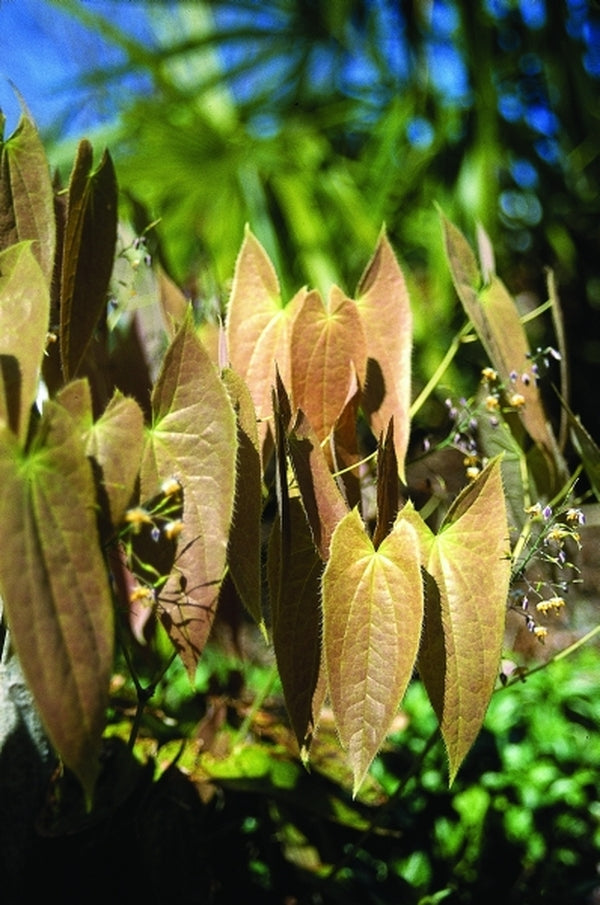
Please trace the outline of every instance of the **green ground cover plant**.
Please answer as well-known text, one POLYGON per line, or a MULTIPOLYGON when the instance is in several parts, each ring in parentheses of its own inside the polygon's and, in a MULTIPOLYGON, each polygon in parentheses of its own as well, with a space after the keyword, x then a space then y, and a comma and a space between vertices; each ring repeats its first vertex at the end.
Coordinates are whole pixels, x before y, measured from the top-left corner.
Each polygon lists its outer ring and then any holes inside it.
MULTIPOLYGON (((383 228, 353 295, 333 284, 326 299, 309 287, 284 300, 274 266, 249 227, 243 236, 222 325, 203 316, 149 257, 145 237, 119 222, 117 176, 108 150, 95 162, 90 142, 81 141, 66 186, 53 184, 35 124, 24 114, 15 132, 2 141, 0 197, 0 480, 0 581, 5 649, 16 655, 58 764, 40 825, 49 840, 77 835, 78 857, 89 863, 99 826, 106 844, 111 821, 126 852, 126 813, 146 832, 140 849, 147 860, 165 831, 160 815, 185 839, 168 880, 170 892, 199 888, 197 901, 228 901, 250 883, 270 902, 301 895, 309 901, 386 901, 403 891, 409 901, 463 900, 485 892, 486 839, 500 837, 522 872, 505 881, 512 900, 531 879, 554 894, 559 878, 546 866, 547 844, 531 816, 565 799, 569 809, 556 815, 560 883, 578 864, 589 874, 591 846, 575 852, 593 811, 594 745, 578 761, 576 783, 561 782, 560 765, 569 753, 545 745, 531 790, 515 789, 514 773, 534 755, 513 740, 523 722, 505 702, 535 694, 526 663, 505 657, 507 614, 542 644, 578 579, 577 556, 585 520, 582 494, 598 495, 598 446, 565 402, 557 430, 547 415, 542 391, 555 381, 559 403, 563 337, 557 288, 549 274, 546 303, 557 346, 531 347, 524 319, 495 269, 492 243, 480 229, 477 256, 463 234, 439 211, 445 261, 465 322, 425 387, 412 399, 412 313, 407 281, 383 228), (479 342, 483 367, 469 398, 446 398, 447 423, 414 440, 413 420, 439 386, 449 364, 468 342, 479 342), (414 813, 402 815, 404 789, 415 784, 414 813), (260 690, 245 672, 249 644, 260 690), (227 840, 227 854, 216 855, 215 827, 227 840), (192 854, 212 833, 209 859, 192 854), (427 727, 404 744, 406 725, 427 727), (239 877, 226 876, 236 849, 239 877), (492 700, 490 723, 480 734, 492 700)), ((577 676, 563 673, 564 699, 591 733, 594 719, 578 701, 577 676)), ((55 846, 60 869, 68 869, 67 847, 55 846)))

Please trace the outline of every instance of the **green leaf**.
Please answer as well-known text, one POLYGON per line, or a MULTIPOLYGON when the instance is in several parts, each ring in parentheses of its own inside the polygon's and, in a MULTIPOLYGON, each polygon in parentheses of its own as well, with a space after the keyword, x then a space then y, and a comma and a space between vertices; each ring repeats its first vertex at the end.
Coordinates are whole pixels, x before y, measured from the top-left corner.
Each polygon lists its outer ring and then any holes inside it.
POLYGON ((55 220, 52 184, 45 152, 37 130, 29 117, 22 115, 13 134, 3 143, 0 129, 0 250, 27 240, 32 240, 33 252, 39 264, 47 286, 51 283, 54 265, 55 247, 55 220))
POLYGON ((495 458, 457 498, 449 511, 439 534, 432 541, 426 569, 431 577, 427 584, 424 626, 418 665, 420 674, 439 721, 448 756, 451 783, 480 730, 498 674, 503 640, 510 575, 508 528, 499 460, 495 458))
POLYGON ((273 644, 287 709, 300 749, 308 746, 318 714, 312 711, 314 693, 319 675, 321 642, 320 581, 323 565, 315 546, 300 500, 296 497, 289 500, 290 545, 282 545, 280 527, 277 519, 272 529, 268 552, 268 570, 273 632, 273 644))
POLYGON ((225 574, 229 533, 233 510, 237 445, 235 416, 226 390, 215 368, 195 332, 190 311, 168 349, 152 396, 153 424, 147 433, 141 472, 141 499, 149 499, 157 494, 162 483, 172 476, 182 484, 184 501, 183 520, 184 526, 174 567, 160 595, 161 618, 189 673, 193 675, 211 628, 221 583, 225 574))
POLYGON ((581 422, 580 417, 575 415, 563 398, 559 396, 562 407, 566 415, 573 444, 580 458, 594 494, 600 501, 600 449, 585 427, 581 422))
POLYGON ((230 574, 240 598, 259 627, 266 633, 262 611, 261 517, 262 513, 262 492, 260 452, 256 416, 249 390, 239 376, 227 368, 223 374, 223 380, 237 419, 237 458, 234 515, 229 536, 228 557, 230 574))
POLYGON ((375 251, 360 281, 356 292, 357 305, 366 335, 368 363, 363 399, 363 407, 376 440, 387 430, 390 419, 394 418, 394 440, 400 475, 404 477, 404 465, 410 433, 412 318, 409 296, 404 277, 384 230, 380 235, 375 251))
POLYGON ((11 432, 0 428, 0 520, 3 527, 3 542, 0 558, 0 586, 15 647, 50 738, 60 756, 80 780, 89 802, 99 768, 99 755, 113 661, 113 613, 106 566, 98 544, 93 476, 76 426, 66 409, 47 401, 35 443, 27 456, 21 453, 11 432))
POLYGON ((117 183, 111 156, 105 151, 97 168, 93 169, 93 147, 84 139, 79 145, 69 184, 61 270, 60 311, 60 348, 64 380, 70 380, 81 367, 95 330, 105 309, 109 282, 113 266, 117 234, 117 183))
POLYGON ((323 639, 329 694, 341 742, 347 750, 354 776, 354 795, 360 786, 373 759, 387 735, 413 671, 418 649, 423 617, 423 597, 417 534, 408 522, 400 519, 376 551, 366 532, 357 510, 351 510, 339 524, 333 534, 330 557, 323 575, 323 639))
POLYGON ((23 442, 28 433, 30 409, 37 395, 41 367, 47 336, 50 303, 48 284, 32 250, 31 242, 24 242, 13 246, 0 253, 0 371, 2 376, 4 393, 0 402, 0 413, 23 442))
POLYGON ((362 324, 355 302, 345 296, 337 287, 332 286, 326 309, 319 293, 315 291, 308 293, 295 317, 291 337, 292 398, 295 406, 305 413, 319 441, 325 439, 331 432, 346 403, 349 390, 357 374, 360 385, 364 384, 366 368, 366 341, 362 324))

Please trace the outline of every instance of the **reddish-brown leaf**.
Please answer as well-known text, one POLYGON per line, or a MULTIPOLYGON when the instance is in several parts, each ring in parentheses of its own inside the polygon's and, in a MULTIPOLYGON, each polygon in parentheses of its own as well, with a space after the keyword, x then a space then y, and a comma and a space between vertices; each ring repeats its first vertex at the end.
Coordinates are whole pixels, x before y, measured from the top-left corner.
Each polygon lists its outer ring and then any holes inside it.
POLYGON ((274 522, 268 552, 268 572, 272 617, 273 645, 290 721, 301 749, 308 746, 318 714, 312 712, 313 698, 319 673, 321 644, 320 581, 323 565, 313 543, 311 533, 300 500, 296 497, 289 500, 290 545, 282 545, 279 519, 274 522))
POLYGON ((329 469, 325 455, 311 426, 303 413, 299 412, 296 421, 288 435, 287 441, 289 453, 294 473, 299 489, 302 502, 312 533, 314 544, 323 560, 327 560, 332 535, 338 523, 348 511, 345 501, 341 494, 329 469))
POLYGON ((364 384, 366 368, 366 342, 362 323, 355 303, 334 286, 331 290, 326 309, 319 293, 315 291, 309 292, 295 317, 291 339, 292 377, 292 395, 295 406, 305 412, 319 441, 324 440, 330 433, 343 409, 356 373, 360 384, 364 384))
POLYGON ((250 391, 261 426, 259 432, 262 447, 272 413, 271 404, 271 390, 275 383, 276 366, 288 392, 291 386, 290 337, 294 317, 306 294, 306 289, 301 290, 287 306, 283 307, 278 280, 272 265, 264 249, 248 228, 236 264, 232 289, 227 312, 226 332, 229 360, 233 369, 244 380, 250 391))
POLYGON ((86 351, 106 305, 107 290, 113 266, 117 232, 117 186, 115 172, 110 155, 105 151, 98 166, 93 170, 93 152, 88 140, 80 142, 69 185, 61 271, 60 308, 60 346, 62 367, 65 381, 75 375, 82 364, 86 351))
POLYGON ((229 571, 240 598, 257 624, 265 631, 262 611, 261 588, 261 548, 262 484, 259 442, 255 411, 247 386, 233 370, 226 369, 223 374, 224 383, 237 418, 237 437, 238 441, 234 514, 229 537, 228 552, 229 571))
POLYGON ((182 484, 184 501, 183 528, 174 567, 160 595, 162 620, 189 673, 193 675, 211 628, 221 583, 225 574, 229 533, 233 510, 237 445, 235 416, 225 387, 197 336, 189 313, 167 351, 152 397, 154 423, 147 433, 141 472, 141 497, 146 500, 157 494, 163 482, 172 476, 182 484))
POLYGON ((94 482, 77 425, 65 408, 47 401, 35 443, 25 456, 19 449, 15 438, 6 428, 0 431, 0 520, 4 530, 0 561, 0 584, 12 637, 24 672, 53 745, 81 782, 90 801, 99 767, 99 755, 113 661, 113 612, 106 567, 97 539, 94 482))
POLYGON ((368 360, 363 405, 374 435, 378 439, 385 432, 392 416, 394 420, 394 440, 400 475, 404 477, 404 464, 410 433, 412 320, 409 296, 404 277, 386 235, 382 232, 374 253, 359 283, 357 290, 357 305, 366 335, 368 360))

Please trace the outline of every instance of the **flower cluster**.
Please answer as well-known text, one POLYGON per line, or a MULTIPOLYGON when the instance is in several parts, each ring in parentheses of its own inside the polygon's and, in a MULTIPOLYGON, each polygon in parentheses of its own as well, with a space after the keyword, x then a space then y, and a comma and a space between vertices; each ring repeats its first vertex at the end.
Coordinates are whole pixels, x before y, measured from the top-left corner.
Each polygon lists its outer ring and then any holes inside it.
POLYGON ((159 495, 146 506, 138 505, 127 510, 124 519, 125 525, 120 538, 129 572, 136 578, 136 582, 129 594, 129 603, 139 602, 151 606, 157 601, 157 590, 164 582, 165 578, 150 563, 140 561, 137 551, 135 539, 146 530, 154 543, 158 544, 161 539, 171 542, 176 541, 183 530, 184 523, 181 517, 183 505, 183 492, 182 485, 176 477, 169 477, 161 486, 159 495), (148 583, 149 576, 155 579, 153 584, 148 583))
POLYGON ((530 518, 522 535, 523 541, 513 571, 513 576, 510 607, 523 615, 528 628, 542 643, 549 633, 547 627, 538 623, 537 618, 557 615, 566 605, 565 597, 571 584, 579 581, 579 568, 569 559, 569 546, 581 547, 579 527, 585 524, 585 518, 581 509, 566 504, 554 511, 552 507, 538 502, 524 510, 530 518), (553 576, 535 580, 528 577, 530 567, 534 561, 549 565, 543 572, 553 576))

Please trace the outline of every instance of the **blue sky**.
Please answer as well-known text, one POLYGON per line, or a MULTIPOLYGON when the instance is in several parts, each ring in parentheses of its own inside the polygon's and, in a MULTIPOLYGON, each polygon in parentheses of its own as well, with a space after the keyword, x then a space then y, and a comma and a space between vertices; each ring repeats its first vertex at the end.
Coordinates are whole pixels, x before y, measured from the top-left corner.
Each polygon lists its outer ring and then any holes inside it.
MULTIPOLYGON (((0 30, 2 49, 0 57, 0 107, 7 119, 5 137, 11 133, 17 123, 20 107, 10 83, 14 83, 22 95, 35 121, 41 130, 51 128, 65 113, 69 114, 69 132, 79 134, 94 124, 98 111, 80 102, 74 89, 78 76, 86 69, 115 59, 116 50, 110 48, 94 33, 86 29, 60 8, 60 4, 55 5, 45 0, 0 0, 0 30)), ((115 0, 89 0, 87 5, 91 11, 105 16, 118 25, 142 36, 146 31, 146 8, 140 3, 115 0)))

